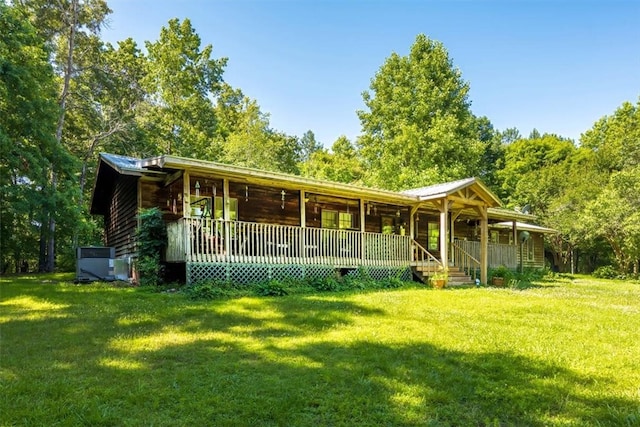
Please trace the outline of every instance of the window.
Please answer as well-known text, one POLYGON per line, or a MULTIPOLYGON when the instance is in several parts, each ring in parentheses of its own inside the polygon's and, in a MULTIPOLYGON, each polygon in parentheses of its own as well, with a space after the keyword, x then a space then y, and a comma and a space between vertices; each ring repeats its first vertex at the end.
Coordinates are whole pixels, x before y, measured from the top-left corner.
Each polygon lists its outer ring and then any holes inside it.
POLYGON ((190 216, 196 218, 203 218, 211 216, 211 197, 207 197, 197 196, 193 193, 190 197, 190 216))
POLYGON ((529 262, 534 260, 534 240, 532 235, 526 242, 525 244, 527 249, 527 254, 529 262))
POLYGON ((493 230, 490 233, 490 242, 496 244, 500 243, 499 242, 499 235, 500 235, 499 231, 493 230))
MULTIPOLYGON (((224 219, 224 212, 223 197, 215 197, 214 219, 224 219)), ((238 216, 238 198, 229 198, 229 206, 230 220, 237 220, 238 216)))
POLYGON ((339 229, 353 229, 354 227, 353 220, 354 216, 350 213, 323 209, 321 215, 321 224, 322 228, 339 229))
POLYGON ((432 222, 428 222, 428 250, 432 250, 437 251, 439 248, 439 240, 440 234, 439 227, 439 223, 432 222))

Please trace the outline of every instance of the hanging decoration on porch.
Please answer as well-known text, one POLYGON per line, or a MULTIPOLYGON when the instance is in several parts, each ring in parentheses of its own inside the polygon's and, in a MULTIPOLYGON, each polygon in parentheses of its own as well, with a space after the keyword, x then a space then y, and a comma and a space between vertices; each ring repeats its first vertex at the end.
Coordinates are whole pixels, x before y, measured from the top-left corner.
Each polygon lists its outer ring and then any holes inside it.
POLYGON ((367 204, 366 213, 367 215, 371 215, 371 204, 369 203, 367 204))
POLYGON ((212 187, 212 192, 214 199, 216 196, 217 188, 215 184, 212 187))
POLYGON ((245 202, 249 201, 248 200, 248 187, 249 186, 245 185, 245 202))
POLYGON ((200 185, 199 181, 196 181, 195 186, 195 195, 196 197, 200 197, 200 185))
POLYGON ((283 189, 281 192, 281 208, 284 209, 285 207, 285 201, 286 191, 283 189))

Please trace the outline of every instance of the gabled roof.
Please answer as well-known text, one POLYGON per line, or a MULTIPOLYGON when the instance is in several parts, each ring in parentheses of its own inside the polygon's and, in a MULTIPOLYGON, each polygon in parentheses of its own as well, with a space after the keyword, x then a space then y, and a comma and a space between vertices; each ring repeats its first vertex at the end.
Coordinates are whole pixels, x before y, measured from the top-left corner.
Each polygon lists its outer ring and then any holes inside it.
MULTIPOLYGON (((421 201, 435 200, 452 196, 470 191, 486 203, 490 207, 496 207, 501 205, 500 199, 487 187, 478 179, 474 177, 464 179, 413 189, 403 191, 403 194, 411 195, 416 197, 421 201)), ((468 194, 464 196, 469 197, 468 194)))

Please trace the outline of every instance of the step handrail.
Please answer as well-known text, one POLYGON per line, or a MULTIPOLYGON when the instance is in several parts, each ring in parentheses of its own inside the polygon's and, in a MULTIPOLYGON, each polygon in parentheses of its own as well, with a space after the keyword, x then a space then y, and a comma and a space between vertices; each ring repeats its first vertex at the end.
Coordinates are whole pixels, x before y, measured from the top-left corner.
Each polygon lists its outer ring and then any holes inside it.
POLYGON ((416 241, 412 239, 412 245, 418 250, 415 257, 415 261, 422 261, 420 262, 428 261, 432 261, 439 265, 442 269, 442 264, 440 260, 439 260, 432 254, 426 249, 416 241), (426 259, 424 258, 426 254, 426 259))
POLYGON ((423 276, 431 277, 435 273, 439 271, 444 271, 445 269, 442 264, 437 258, 421 245, 416 241, 412 238, 412 242, 414 257, 414 262, 416 263, 416 267, 420 267, 423 269, 419 270, 423 276))
POLYGON ((454 242, 451 242, 451 245, 453 261, 454 266, 458 267, 462 269, 474 280, 477 278, 477 273, 481 268, 481 262, 459 245, 454 242))

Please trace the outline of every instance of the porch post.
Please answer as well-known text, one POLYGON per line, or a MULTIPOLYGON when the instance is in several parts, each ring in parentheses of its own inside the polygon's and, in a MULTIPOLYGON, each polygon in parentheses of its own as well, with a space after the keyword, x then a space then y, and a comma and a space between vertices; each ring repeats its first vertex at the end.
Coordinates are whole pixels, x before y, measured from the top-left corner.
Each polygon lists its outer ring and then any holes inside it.
MULTIPOLYGON (((190 218, 190 174, 185 169, 183 177, 183 189, 182 194, 183 214, 183 218, 190 218)), ((183 219, 184 234, 185 238, 184 245, 185 243, 186 262, 192 261, 193 251, 192 239, 194 238, 192 231, 191 222, 183 219)))
POLYGON ((183 203, 183 217, 190 217, 190 175, 188 171, 185 171, 183 177, 183 195, 182 199, 183 203))
POLYGON ((301 189, 299 194, 300 200, 299 204, 300 208, 300 226, 302 229, 300 234, 300 238, 298 244, 299 248, 298 249, 300 258, 306 258, 306 229, 306 192, 301 189))
POLYGON ((225 178, 223 181, 223 214, 225 227, 224 228, 224 240, 225 252, 229 257, 231 246, 231 236, 230 229, 231 225, 230 220, 230 209, 229 186, 229 180, 225 178))
POLYGON ((488 276, 488 220, 487 207, 482 205, 479 209, 481 216, 481 242, 480 255, 481 283, 487 284, 488 276))
POLYGON ((415 241, 418 230, 417 229, 416 218, 417 212, 419 208, 419 204, 410 208, 410 236, 413 241, 414 239, 415 241))
POLYGON ((360 223, 360 233, 361 231, 360 240, 360 258, 363 262, 366 258, 366 243, 365 241, 366 237, 365 233, 366 229, 365 219, 366 221, 365 203, 364 199, 360 197, 359 201, 360 223))
POLYGON ((449 245, 447 237, 448 225, 448 200, 444 197, 441 202, 440 209, 440 245, 441 261, 445 269, 448 270, 448 245, 449 245))
POLYGON ((518 244, 517 227, 515 219, 513 222, 512 220, 512 233, 513 245, 517 245, 518 244))
POLYGON ((306 226, 306 193, 304 190, 300 190, 300 226, 303 228, 307 227, 306 226))

